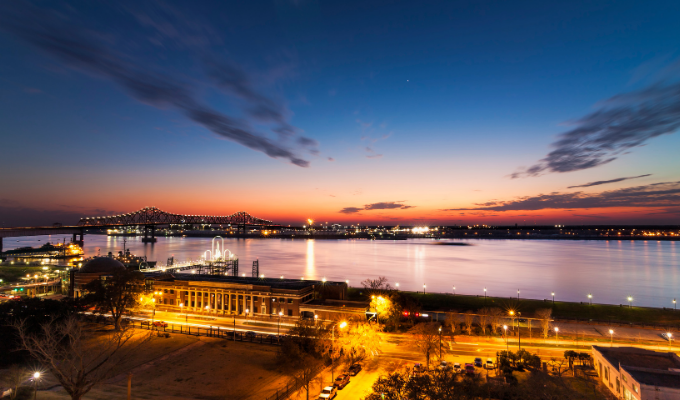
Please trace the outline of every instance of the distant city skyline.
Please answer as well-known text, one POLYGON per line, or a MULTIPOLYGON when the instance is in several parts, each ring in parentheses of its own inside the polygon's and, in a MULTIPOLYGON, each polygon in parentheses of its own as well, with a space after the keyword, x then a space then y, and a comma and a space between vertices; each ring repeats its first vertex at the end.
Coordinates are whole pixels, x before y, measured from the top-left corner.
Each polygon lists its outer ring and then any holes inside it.
POLYGON ((303 225, 308 218, 325 223, 384 225, 531 224, 680 224, 680 67, 679 2, 663 1, 650 5, 634 1, 549 4, 542 2, 339 2, 278 0, 270 2, 209 2, 191 6, 178 2, 57 3, 7 2, 0 5, 0 92, 0 227, 77 222, 79 217, 128 213, 150 205, 172 213, 226 215, 241 211, 282 224, 303 225))

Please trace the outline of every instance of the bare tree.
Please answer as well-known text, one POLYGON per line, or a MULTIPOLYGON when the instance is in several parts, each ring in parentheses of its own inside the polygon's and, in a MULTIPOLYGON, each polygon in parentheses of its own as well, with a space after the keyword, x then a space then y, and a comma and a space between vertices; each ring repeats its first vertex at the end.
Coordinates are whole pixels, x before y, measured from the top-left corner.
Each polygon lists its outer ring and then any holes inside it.
POLYGON ((385 294, 391 291, 392 289, 388 282, 388 278, 382 276, 375 279, 366 279, 361 282, 362 285, 369 295, 374 295, 385 294))
POLYGON ((486 333, 487 323, 491 313, 489 308, 485 307, 478 311, 478 323, 482 331, 482 335, 486 335, 486 333))
POLYGON ((540 309, 536 311, 536 315, 540 322, 542 333, 546 340, 550 331, 552 309, 540 309))
POLYGON ((568 369, 567 360, 566 358, 562 358, 552 357, 550 360, 550 364, 554 372, 555 371, 560 378, 562 374, 562 373, 566 371, 568 369))
POLYGON ((455 341, 455 336, 458 326, 458 313, 450 312, 446 314, 446 325, 448 326, 451 339, 455 341))
POLYGON ((22 320, 15 322, 13 326, 17 329, 19 338, 19 349, 27 351, 40 364, 52 373, 73 400, 79 400, 96 385, 120 372, 125 362, 130 362, 136 358, 131 356, 138 352, 138 348, 149 338, 149 334, 134 340, 132 330, 121 330, 97 336, 86 331, 76 317, 72 316, 59 323, 53 321, 41 325, 40 330, 37 334, 29 333, 26 321, 22 320))
POLYGON ((467 311, 469 312, 464 313, 464 319, 465 331, 466 329, 468 335, 472 335, 472 331, 474 320, 474 315, 471 311, 467 311))
POLYGON ((492 328, 495 334, 497 331, 500 332, 502 325, 502 319, 504 315, 502 310, 499 308, 495 307, 490 309, 489 314, 489 318, 492 328))
POLYGON ((414 335, 416 347, 425 355, 427 368, 429 369, 429 363, 432 352, 436 352, 440 340, 438 331, 439 325, 431 322, 417 324, 408 332, 414 335))
POLYGON ((12 365, 7 372, 3 377, 3 382, 11 388, 10 399, 15 399, 21 386, 30 376, 29 372, 24 368, 20 366, 16 365, 12 365))

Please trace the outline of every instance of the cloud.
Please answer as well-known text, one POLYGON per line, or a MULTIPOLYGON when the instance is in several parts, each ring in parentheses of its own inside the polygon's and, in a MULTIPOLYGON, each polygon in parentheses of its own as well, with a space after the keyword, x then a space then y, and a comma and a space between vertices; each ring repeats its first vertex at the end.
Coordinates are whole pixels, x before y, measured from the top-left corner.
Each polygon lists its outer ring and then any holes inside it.
POLYGON ((515 200, 492 202, 477 204, 477 207, 447 209, 442 211, 464 211, 468 210, 489 211, 531 211, 547 209, 578 209, 624 207, 662 207, 675 206, 680 203, 680 181, 678 182, 664 182, 591 194, 581 192, 567 193, 561 193, 555 192, 550 194, 524 197, 515 200))
POLYGON ((381 154, 376 154, 372 155, 367 155, 366 158, 373 159, 378 159, 383 157, 383 155, 381 154))
POLYGON ((653 174, 645 174, 639 176, 618 178, 610 180, 590 182, 582 185, 569 186, 568 189, 575 188, 588 187, 601 185, 605 184, 618 182, 626 180, 635 179, 650 176, 653 174))
POLYGON ((596 167, 616 160, 620 154, 630 149, 644 145, 650 139, 675 132, 680 126, 680 83, 666 84, 657 84, 640 91, 614 96, 600 104, 600 109, 572 122, 574 128, 559 135, 557 140, 551 146, 555 149, 536 164, 528 168, 511 174, 511 178, 537 176, 545 173, 577 171, 596 167))
MULTIPOLYGON (((245 121, 238 120, 213 109, 199 100, 191 87, 178 78, 171 75, 153 72, 147 62, 130 55, 115 51, 105 34, 85 29, 63 14, 35 8, 25 3, 4 2, 0 10, 0 27, 60 60, 70 67, 110 80, 121 86, 130 96, 143 103, 159 108, 174 108, 193 121, 223 138, 264 153, 273 158, 283 158, 300 167, 309 167, 309 161, 303 159, 285 145, 271 140, 255 130, 245 121)), ((256 92, 249 84, 249 79, 232 64, 228 73, 219 74, 214 64, 208 64, 211 78, 237 96, 247 101, 246 112, 257 121, 270 121, 278 126, 272 130, 283 136, 292 136, 296 130, 285 121, 284 108, 256 92)), ((175 35, 169 25, 157 25, 155 29, 164 29, 166 35, 175 35)), ((193 42, 199 42, 197 37, 193 42)))
POLYGON ((331 157, 326 158, 329 159, 327 160, 331 162, 335 161, 335 159, 331 157))
POLYGON ((357 213, 361 211, 368 210, 374 210, 397 209, 408 209, 416 206, 405 205, 403 201, 393 201, 389 202, 380 202, 369 204, 367 204, 362 207, 346 207, 338 212, 348 214, 353 213, 357 213))

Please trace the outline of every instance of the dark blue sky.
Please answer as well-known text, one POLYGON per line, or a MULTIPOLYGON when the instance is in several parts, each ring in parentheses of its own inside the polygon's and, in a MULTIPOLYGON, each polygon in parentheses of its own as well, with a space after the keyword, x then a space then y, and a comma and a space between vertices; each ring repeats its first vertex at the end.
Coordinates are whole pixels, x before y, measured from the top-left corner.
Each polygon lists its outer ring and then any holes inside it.
POLYGON ((304 219, 423 222, 428 223, 510 222, 525 216, 548 223, 679 222, 677 194, 680 189, 677 128, 680 112, 680 92, 677 88, 680 3, 675 1, 643 2, 405 2, 302 1, 173 3, 169 2, 5 2, 1 7, 0 119, 2 184, 7 189, 0 196, 0 224, 10 225, 93 214, 130 211, 149 205, 186 213, 226 214, 243 209, 270 219, 295 222, 304 219), (525 199, 540 199, 537 206, 520 210, 525 199), (567 187, 611 180, 617 181, 578 188, 567 187), (655 192, 658 183, 666 185, 663 196, 655 192), (620 200, 621 190, 637 193, 620 200))

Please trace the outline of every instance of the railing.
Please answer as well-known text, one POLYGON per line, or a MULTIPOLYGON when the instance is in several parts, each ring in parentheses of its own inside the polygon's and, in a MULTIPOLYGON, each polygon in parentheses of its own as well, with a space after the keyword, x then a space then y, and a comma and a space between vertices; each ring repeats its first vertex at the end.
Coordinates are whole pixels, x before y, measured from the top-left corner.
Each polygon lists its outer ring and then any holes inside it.
MULTIPOLYGON (((154 325, 151 321, 140 321, 139 328, 154 331, 161 333, 176 333, 197 336, 202 336, 219 338, 236 341, 245 342, 274 345, 281 345, 281 340, 280 336, 271 334, 259 334, 252 332, 237 332, 232 329, 224 328, 219 326, 215 327, 204 328, 187 325, 179 325, 178 327, 173 324, 154 325)), ((133 328, 137 325, 133 323, 133 328)))

